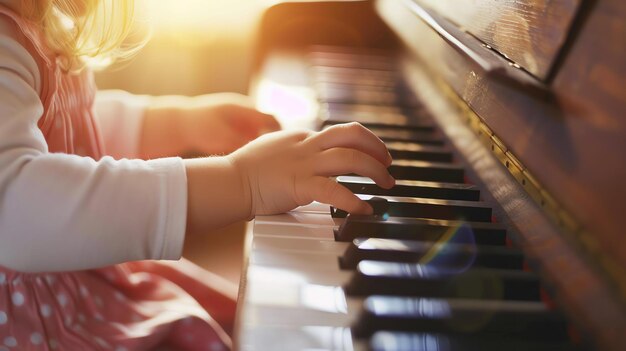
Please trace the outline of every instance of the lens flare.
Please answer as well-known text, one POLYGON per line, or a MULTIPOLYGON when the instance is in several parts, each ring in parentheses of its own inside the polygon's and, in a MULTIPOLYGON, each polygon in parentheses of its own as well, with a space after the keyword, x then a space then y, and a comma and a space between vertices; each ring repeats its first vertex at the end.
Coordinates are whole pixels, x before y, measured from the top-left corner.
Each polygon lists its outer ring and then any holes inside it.
POLYGON ((474 264, 476 257, 477 251, 474 234, 472 229, 468 224, 464 222, 457 227, 452 227, 437 240, 421 258, 418 263, 422 265, 433 267, 451 274, 464 272, 474 264))

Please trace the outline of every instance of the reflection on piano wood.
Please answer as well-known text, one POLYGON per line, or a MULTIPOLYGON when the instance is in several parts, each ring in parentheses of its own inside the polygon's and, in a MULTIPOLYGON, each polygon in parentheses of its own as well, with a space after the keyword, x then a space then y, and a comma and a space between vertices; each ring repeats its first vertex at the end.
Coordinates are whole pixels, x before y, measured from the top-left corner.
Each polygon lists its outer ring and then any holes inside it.
MULTIPOLYGON (((355 216, 316 202, 281 215, 256 217, 250 234, 246 266, 241 286, 235 343, 242 350, 575 350, 599 349, 618 350, 625 344, 626 313, 614 286, 570 238, 565 229, 552 222, 542 205, 526 193, 526 179, 509 174, 511 158, 500 158, 463 121, 467 117, 420 61, 392 44, 388 48, 349 37, 339 39, 311 33, 313 39, 300 38, 302 43, 283 38, 275 48, 261 47, 262 58, 253 94, 263 100, 259 104, 279 116, 287 127, 322 127, 356 120, 372 129, 387 145, 394 158, 390 171, 398 181, 392 190, 379 189, 370 179, 353 175, 340 175, 337 180, 375 208, 374 216, 355 216), (308 46, 312 43, 350 44, 346 46, 308 46)), ((369 2, 352 2, 291 4, 308 17, 302 22, 310 25, 313 17, 335 29, 336 12, 353 14, 358 32, 387 36, 386 27, 368 13, 369 2)), ((388 13, 384 6, 392 0, 376 2, 381 13, 388 13)), ((279 6, 268 18, 287 10, 279 6)), ((477 130, 490 130, 479 123, 477 130)), ((400 19, 395 25, 408 25, 400 19)))

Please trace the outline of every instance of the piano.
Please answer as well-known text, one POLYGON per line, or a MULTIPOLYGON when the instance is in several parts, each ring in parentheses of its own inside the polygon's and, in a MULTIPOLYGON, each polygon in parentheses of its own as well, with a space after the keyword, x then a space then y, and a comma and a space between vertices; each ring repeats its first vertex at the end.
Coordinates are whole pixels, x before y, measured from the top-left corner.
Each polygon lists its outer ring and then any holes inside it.
POLYGON ((394 159, 390 169, 398 184, 388 191, 355 174, 337 175, 336 180, 373 205, 374 216, 355 216, 317 202, 280 215, 256 217, 247 234, 245 267, 241 279, 234 343, 237 350, 389 350, 458 351, 495 350, 626 350, 626 249, 624 227, 626 188, 626 3, 621 0, 473 0, 358 0, 354 1, 282 1, 267 9, 259 26, 255 66, 249 89, 260 109, 275 114, 285 128, 322 129, 333 124, 356 121, 370 128, 386 143, 394 159))

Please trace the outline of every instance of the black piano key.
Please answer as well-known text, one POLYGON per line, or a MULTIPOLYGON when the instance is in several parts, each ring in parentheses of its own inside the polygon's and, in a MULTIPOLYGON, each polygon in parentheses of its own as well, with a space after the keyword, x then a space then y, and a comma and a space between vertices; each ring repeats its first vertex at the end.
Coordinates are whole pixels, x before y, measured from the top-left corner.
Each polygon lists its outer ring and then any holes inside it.
POLYGON ((386 87, 366 86, 352 86, 340 84, 324 84, 324 85, 315 89, 317 92, 318 100, 322 102, 327 102, 331 103, 335 102, 342 103, 358 103, 380 105, 389 105, 394 106, 398 105, 402 97, 393 91, 389 91, 386 87))
POLYGON ((385 116, 389 115, 402 114, 406 116, 410 116, 412 118, 421 118, 425 117, 426 110, 419 108, 414 109, 397 106, 374 105, 362 104, 353 104, 331 103, 323 103, 320 108, 321 111, 326 114, 349 113, 358 115, 362 114, 369 117, 378 116, 385 116))
POLYGON ((395 179, 406 180, 416 180, 441 182, 464 183, 464 170, 462 166, 448 163, 438 163, 432 162, 397 159, 392 161, 392 165, 388 169, 391 174, 395 179))
POLYGON ((403 83, 394 78, 391 79, 385 78, 366 76, 356 76, 352 74, 331 74, 318 72, 312 76, 313 83, 318 83, 323 82, 327 83, 348 84, 352 84, 365 86, 386 87, 396 87, 403 83))
POLYGON ((356 75, 351 73, 331 74, 320 72, 316 72, 312 77, 313 84, 322 83, 352 84, 357 85, 379 87, 393 87, 404 86, 404 83, 395 78, 386 78, 356 75))
POLYGON ((378 331, 371 338, 369 342, 369 350, 372 351, 583 351, 583 349, 576 347, 569 342, 565 341, 547 341, 527 340, 511 337, 497 337, 471 336, 455 334, 425 333, 397 332, 387 331, 378 331))
POLYGON ((427 297, 469 298, 476 299, 507 300, 519 300, 536 301, 540 299, 539 281, 536 275, 525 271, 481 268, 461 269, 432 265, 428 263, 424 264, 371 261, 361 261, 351 279, 344 289, 348 295, 362 296, 381 295, 397 295, 427 297))
POLYGON ((436 241, 444 238, 449 242, 461 244, 496 245, 504 245, 506 241, 506 230, 500 224, 483 222, 471 222, 410 218, 392 217, 386 218, 375 216, 349 214, 335 232, 336 241, 350 242, 356 238, 361 237, 418 240, 436 241))
MULTIPOLYGON (((367 201, 372 208, 373 210, 373 215, 382 216, 388 216, 389 209, 389 205, 390 203, 386 198, 382 197, 372 196, 374 197, 370 197, 367 201)), ((331 206, 331 210, 332 212, 332 208, 331 206)))
POLYGON ((548 310, 542 302, 453 299, 439 299, 383 296, 370 296, 364 301, 362 309, 358 315, 358 321, 352 328, 353 334, 361 337, 371 335, 377 331, 384 330, 469 334, 490 336, 513 336, 525 339, 546 340, 567 340, 567 323, 560 313, 548 310))
POLYGON ((356 103, 380 105, 386 105, 412 107, 421 106, 412 95, 402 94, 395 91, 377 89, 380 87, 366 86, 350 86, 337 84, 332 86, 327 86, 322 89, 317 89, 317 97, 320 102, 337 103, 356 103))
MULTIPOLYGON (((411 217, 435 219, 458 220, 462 220, 476 222, 487 222, 491 221, 492 213, 492 208, 482 202, 474 201, 450 200, 432 199, 409 197, 381 196, 376 197, 388 200, 388 205, 385 215, 399 217, 411 217)), ((332 207, 331 208, 331 215, 335 218, 341 218, 346 216, 348 212, 332 207)), ((362 194, 357 194, 358 198, 368 201, 374 196, 362 194)))
POLYGON ((317 52, 325 54, 328 53, 336 53, 352 55, 356 56, 367 55, 373 55, 393 58, 396 57, 395 53, 388 49, 382 48, 362 47, 330 45, 314 44, 316 45, 310 45, 308 49, 311 52, 317 52))
POLYGON ((438 134, 431 131, 420 131, 404 129, 369 126, 368 129, 369 129, 382 140, 386 142, 398 141, 413 142, 424 144, 437 145, 444 145, 445 141, 438 134))
MULTIPOLYGON (((381 120, 374 122, 359 121, 348 116, 347 118, 328 118, 322 119, 323 129, 328 126, 356 121, 371 130, 375 130, 379 128, 402 131, 403 130, 421 132, 432 134, 432 140, 431 144, 436 145, 442 145, 435 136, 434 134, 435 127, 431 122, 413 123, 409 125, 396 125, 397 121, 387 121, 381 120)), ((426 141, 422 143, 429 143, 426 141)))
POLYGON ((358 105, 330 104, 322 104, 320 111, 320 118, 323 120, 334 120, 338 122, 328 122, 325 124, 340 123, 354 121, 363 123, 404 126, 414 123, 424 123, 426 122, 433 123, 432 117, 424 110, 420 109, 404 109, 393 106, 383 106, 356 104, 358 105))
POLYGON ((437 199, 478 201, 480 196, 480 192, 476 186, 468 184, 458 183, 444 183, 406 180, 396 180, 395 186, 390 189, 384 189, 377 186, 370 178, 353 176, 340 176, 336 178, 337 182, 348 188, 353 192, 359 194, 383 195, 392 196, 415 197, 437 199))
POLYGON ((409 121, 406 116, 402 115, 389 116, 387 119, 371 119, 360 116, 345 114, 347 115, 321 116, 322 129, 327 126, 352 122, 358 122, 369 129, 376 128, 396 128, 401 129, 427 132, 432 133, 435 129, 434 124, 427 120, 409 121))
POLYGON ((453 158, 452 154, 448 149, 441 147, 416 143, 398 142, 388 142, 386 145, 392 157, 399 159, 406 159, 439 162, 451 162, 453 158))
MULTIPOLYGON (((331 83, 317 80, 314 84, 314 89, 320 93, 323 93, 329 91, 352 91, 357 92, 361 91, 375 93, 392 93, 397 97, 403 99, 414 99, 413 95, 410 90, 399 82, 395 85, 391 86, 383 85, 360 85, 353 81, 340 83, 331 83)), ((341 103, 336 105, 342 105, 341 103)), ((345 104, 347 107, 349 104, 345 104)), ((375 104, 374 106, 379 106, 375 104)))
POLYGON ((335 67, 329 66, 312 66, 310 69, 313 79, 317 76, 327 76, 332 75, 348 77, 353 77, 354 79, 363 78, 394 82, 398 82, 401 78, 401 74, 396 71, 356 68, 335 67))
POLYGON ((350 115, 367 119, 374 122, 378 119, 386 119, 400 115, 405 116, 407 120, 411 121, 424 120, 433 121, 432 117, 428 111, 422 107, 410 108, 398 106, 381 105, 359 104, 325 103, 320 106, 320 113, 325 116, 329 116, 350 115))
POLYGON ((323 52, 310 52, 308 55, 309 60, 313 66, 345 67, 346 68, 360 68, 382 70, 393 71, 397 71, 398 67, 398 61, 393 57, 388 55, 374 54, 369 54, 357 55, 349 53, 323 52))
POLYGON ((419 131, 432 133, 435 129, 434 125, 432 122, 425 120, 409 121, 406 116, 401 115, 391 116, 387 119, 377 119, 373 120, 366 118, 345 114, 347 115, 321 116, 322 127, 351 122, 358 122, 371 130, 377 128, 395 128, 401 130, 419 131))
MULTIPOLYGON (((368 69, 391 71, 395 71, 397 63, 393 60, 365 59, 345 57, 320 55, 310 57, 309 62, 314 66, 338 67, 343 68, 368 69)), ((318 79, 318 75, 314 78, 318 79)))
POLYGON ((427 259, 436 262, 437 265, 451 268, 478 267, 509 269, 522 269, 524 260, 522 252, 516 249, 499 246, 484 246, 472 244, 457 244, 446 241, 439 242, 427 241, 368 238, 356 238, 339 259, 341 268, 346 269, 355 269, 360 261, 367 260, 414 263, 419 263, 427 259))

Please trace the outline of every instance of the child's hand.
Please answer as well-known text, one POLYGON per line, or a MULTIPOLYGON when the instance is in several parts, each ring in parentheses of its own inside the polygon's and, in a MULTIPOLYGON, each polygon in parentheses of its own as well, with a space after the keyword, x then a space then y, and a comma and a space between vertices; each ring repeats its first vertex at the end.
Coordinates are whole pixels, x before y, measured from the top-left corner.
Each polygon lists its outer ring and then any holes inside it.
POLYGON ((194 102, 189 108, 189 114, 182 121, 185 134, 189 141, 193 150, 208 155, 227 154, 232 152, 263 134, 280 130, 280 126, 274 117, 256 110, 248 97, 232 93, 222 93, 202 96, 194 98, 194 102))
POLYGON ((355 173, 372 178, 380 187, 389 188, 396 183, 386 169, 391 163, 391 157, 381 140, 357 122, 334 126, 321 132, 277 132, 262 136, 227 156, 185 160, 188 185, 188 208, 187 227, 190 232, 201 231, 259 215, 281 213, 314 201, 330 204, 351 213, 372 214, 371 206, 328 177, 349 173, 355 173))
POLYGON ((280 125, 272 116, 260 112, 253 108, 250 100, 246 96, 230 93, 223 93, 191 97, 156 97, 147 112, 144 124, 142 142, 142 157, 151 158, 178 155, 184 156, 191 155, 217 155, 228 154, 252 140, 265 133, 280 130, 280 125))
POLYGON ((367 203, 359 199, 350 191, 328 177, 350 173, 354 173, 371 178, 382 188, 390 188, 396 183, 387 170, 392 160, 384 144, 371 132, 358 123, 334 126, 322 132, 293 132, 268 134, 252 142, 229 156, 239 171, 249 188, 251 201, 250 216, 281 213, 314 201, 330 204, 352 213, 371 214, 372 210, 367 203))

